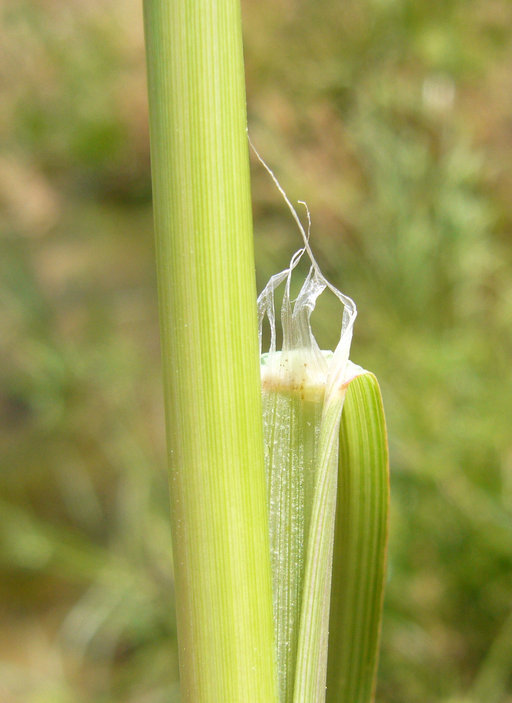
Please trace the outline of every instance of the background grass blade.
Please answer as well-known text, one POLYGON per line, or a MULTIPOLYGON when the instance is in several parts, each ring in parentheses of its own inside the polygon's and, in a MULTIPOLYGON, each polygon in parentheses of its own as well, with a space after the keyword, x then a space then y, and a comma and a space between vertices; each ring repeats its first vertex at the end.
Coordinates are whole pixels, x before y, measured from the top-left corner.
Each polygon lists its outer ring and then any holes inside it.
POLYGON ((508 683, 512 678, 512 611, 501 626, 496 638, 492 644, 487 655, 476 676, 467 700, 476 703, 483 700, 487 703, 499 703, 504 700, 508 683))
POLYGON ((384 414, 379 386, 374 374, 365 373, 353 379, 347 390, 340 429, 339 468, 329 638, 327 690, 327 703, 369 703, 374 696, 385 574, 389 494, 387 438, 384 414))

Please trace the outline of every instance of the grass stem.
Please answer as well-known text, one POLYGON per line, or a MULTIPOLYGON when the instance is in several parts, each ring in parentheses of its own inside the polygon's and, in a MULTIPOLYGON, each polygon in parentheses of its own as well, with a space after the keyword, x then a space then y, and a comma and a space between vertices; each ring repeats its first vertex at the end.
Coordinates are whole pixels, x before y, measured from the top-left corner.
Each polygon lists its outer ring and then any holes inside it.
POLYGON ((147 53, 153 189, 160 316, 170 473, 170 484, 182 703, 274 703, 277 693, 274 666, 271 582, 260 388, 244 78, 239 0, 144 0, 147 53))

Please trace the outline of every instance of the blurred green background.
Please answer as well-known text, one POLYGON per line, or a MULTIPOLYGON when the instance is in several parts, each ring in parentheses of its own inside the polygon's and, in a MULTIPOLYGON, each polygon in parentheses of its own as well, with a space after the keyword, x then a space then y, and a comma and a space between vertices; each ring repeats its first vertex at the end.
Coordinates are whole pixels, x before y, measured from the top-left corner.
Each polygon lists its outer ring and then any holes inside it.
MULTIPOLYGON (((352 359, 377 373, 383 389, 390 434, 392 497, 389 570, 377 701, 381 703, 510 703, 512 699, 512 378, 510 374, 512 301, 512 4, 507 0, 247 0, 243 3, 249 119, 253 139, 294 200, 307 199, 313 218, 312 243, 326 275, 359 304, 352 359)), ((0 4, 2 35, 0 47, 0 270, 1 328, 0 351, 1 482, 0 507, 0 703, 171 703, 178 700, 176 648, 153 245, 144 51, 140 0, 3 0, 0 4)), ((294 224, 262 167, 252 164, 258 284, 283 267, 300 242, 294 224)), ((320 341, 331 343, 334 324, 323 312, 316 320, 320 341)))

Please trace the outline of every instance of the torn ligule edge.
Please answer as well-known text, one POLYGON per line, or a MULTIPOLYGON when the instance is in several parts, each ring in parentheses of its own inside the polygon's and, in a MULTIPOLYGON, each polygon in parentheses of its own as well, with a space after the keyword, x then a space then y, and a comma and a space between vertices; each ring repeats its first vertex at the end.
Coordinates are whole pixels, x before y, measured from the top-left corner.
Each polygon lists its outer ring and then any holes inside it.
POLYGON ((305 206, 308 222, 307 235, 295 209, 272 171, 260 155, 248 136, 251 148, 260 162, 269 174, 286 203, 302 235, 304 246, 293 254, 288 268, 272 276, 258 298, 258 310, 260 354, 262 350, 262 331, 264 319, 268 318, 271 336, 269 352, 266 363, 261 369, 267 380, 273 377, 275 382, 280 377, 280 384, 284 382, 286 377, 296 385, 298 368, 301 368, 300 375, 307 384, 315 386, 323 381, 326 399, 335 391, 344 392, 349 381, 364 370, 348 361, 354 323, 358 310, 353 300, 342 293, 324 277, 310 247, 309 240, 311 225, 310 213, 305 201, 298 201, 305 206), (339 341, 332 355, 321 351, 312 332, 310 319, 318 298, 327 287, 339 299, 343 306, 342 322, 339 341), (290 301, 290 287, 292 274, 305 252, 308 256, 312 266, 295 301, 290 301), (276 353, 275 291, 284 281, 285 285, 281 309, 281 320, 283 337, 281 354, 276 353), (296 354, 300 351, 303 358, 302 367, 298 364, 296 354))

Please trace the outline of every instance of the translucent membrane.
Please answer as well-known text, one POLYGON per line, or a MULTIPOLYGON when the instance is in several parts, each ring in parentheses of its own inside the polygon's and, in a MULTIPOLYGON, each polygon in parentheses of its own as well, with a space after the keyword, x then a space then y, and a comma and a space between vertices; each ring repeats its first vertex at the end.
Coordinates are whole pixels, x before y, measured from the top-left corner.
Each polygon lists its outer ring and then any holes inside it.
POLYGON ((284 194, 304 237, 304 247, 293 256, 288 268, 272 277, 258 298, 258 306, 261 348, 263 325, 266 317, 270 326, 270 348, 261 357, 265 455, 269 501, 275 632, 280 698, 281 703, 318 703, 325 699, 328 625, 338 462, 338 435, 345 391, 350 378, 362 371, 348 360, 356 307, 352 300, 338 291, 323 276, 311 252, 306 235, 294 210, 284 194), (334 351, 320 351, 311 328, 311 315, 317 300, 327 287, 343 305, 339 343, 334 351), (311 267, 296 300, 289 299, 292 273, 304 253, 310 258, 311 267), (282 349, 277 349, 275 294, 280 285, 283 289, 281 311, 282 349))

